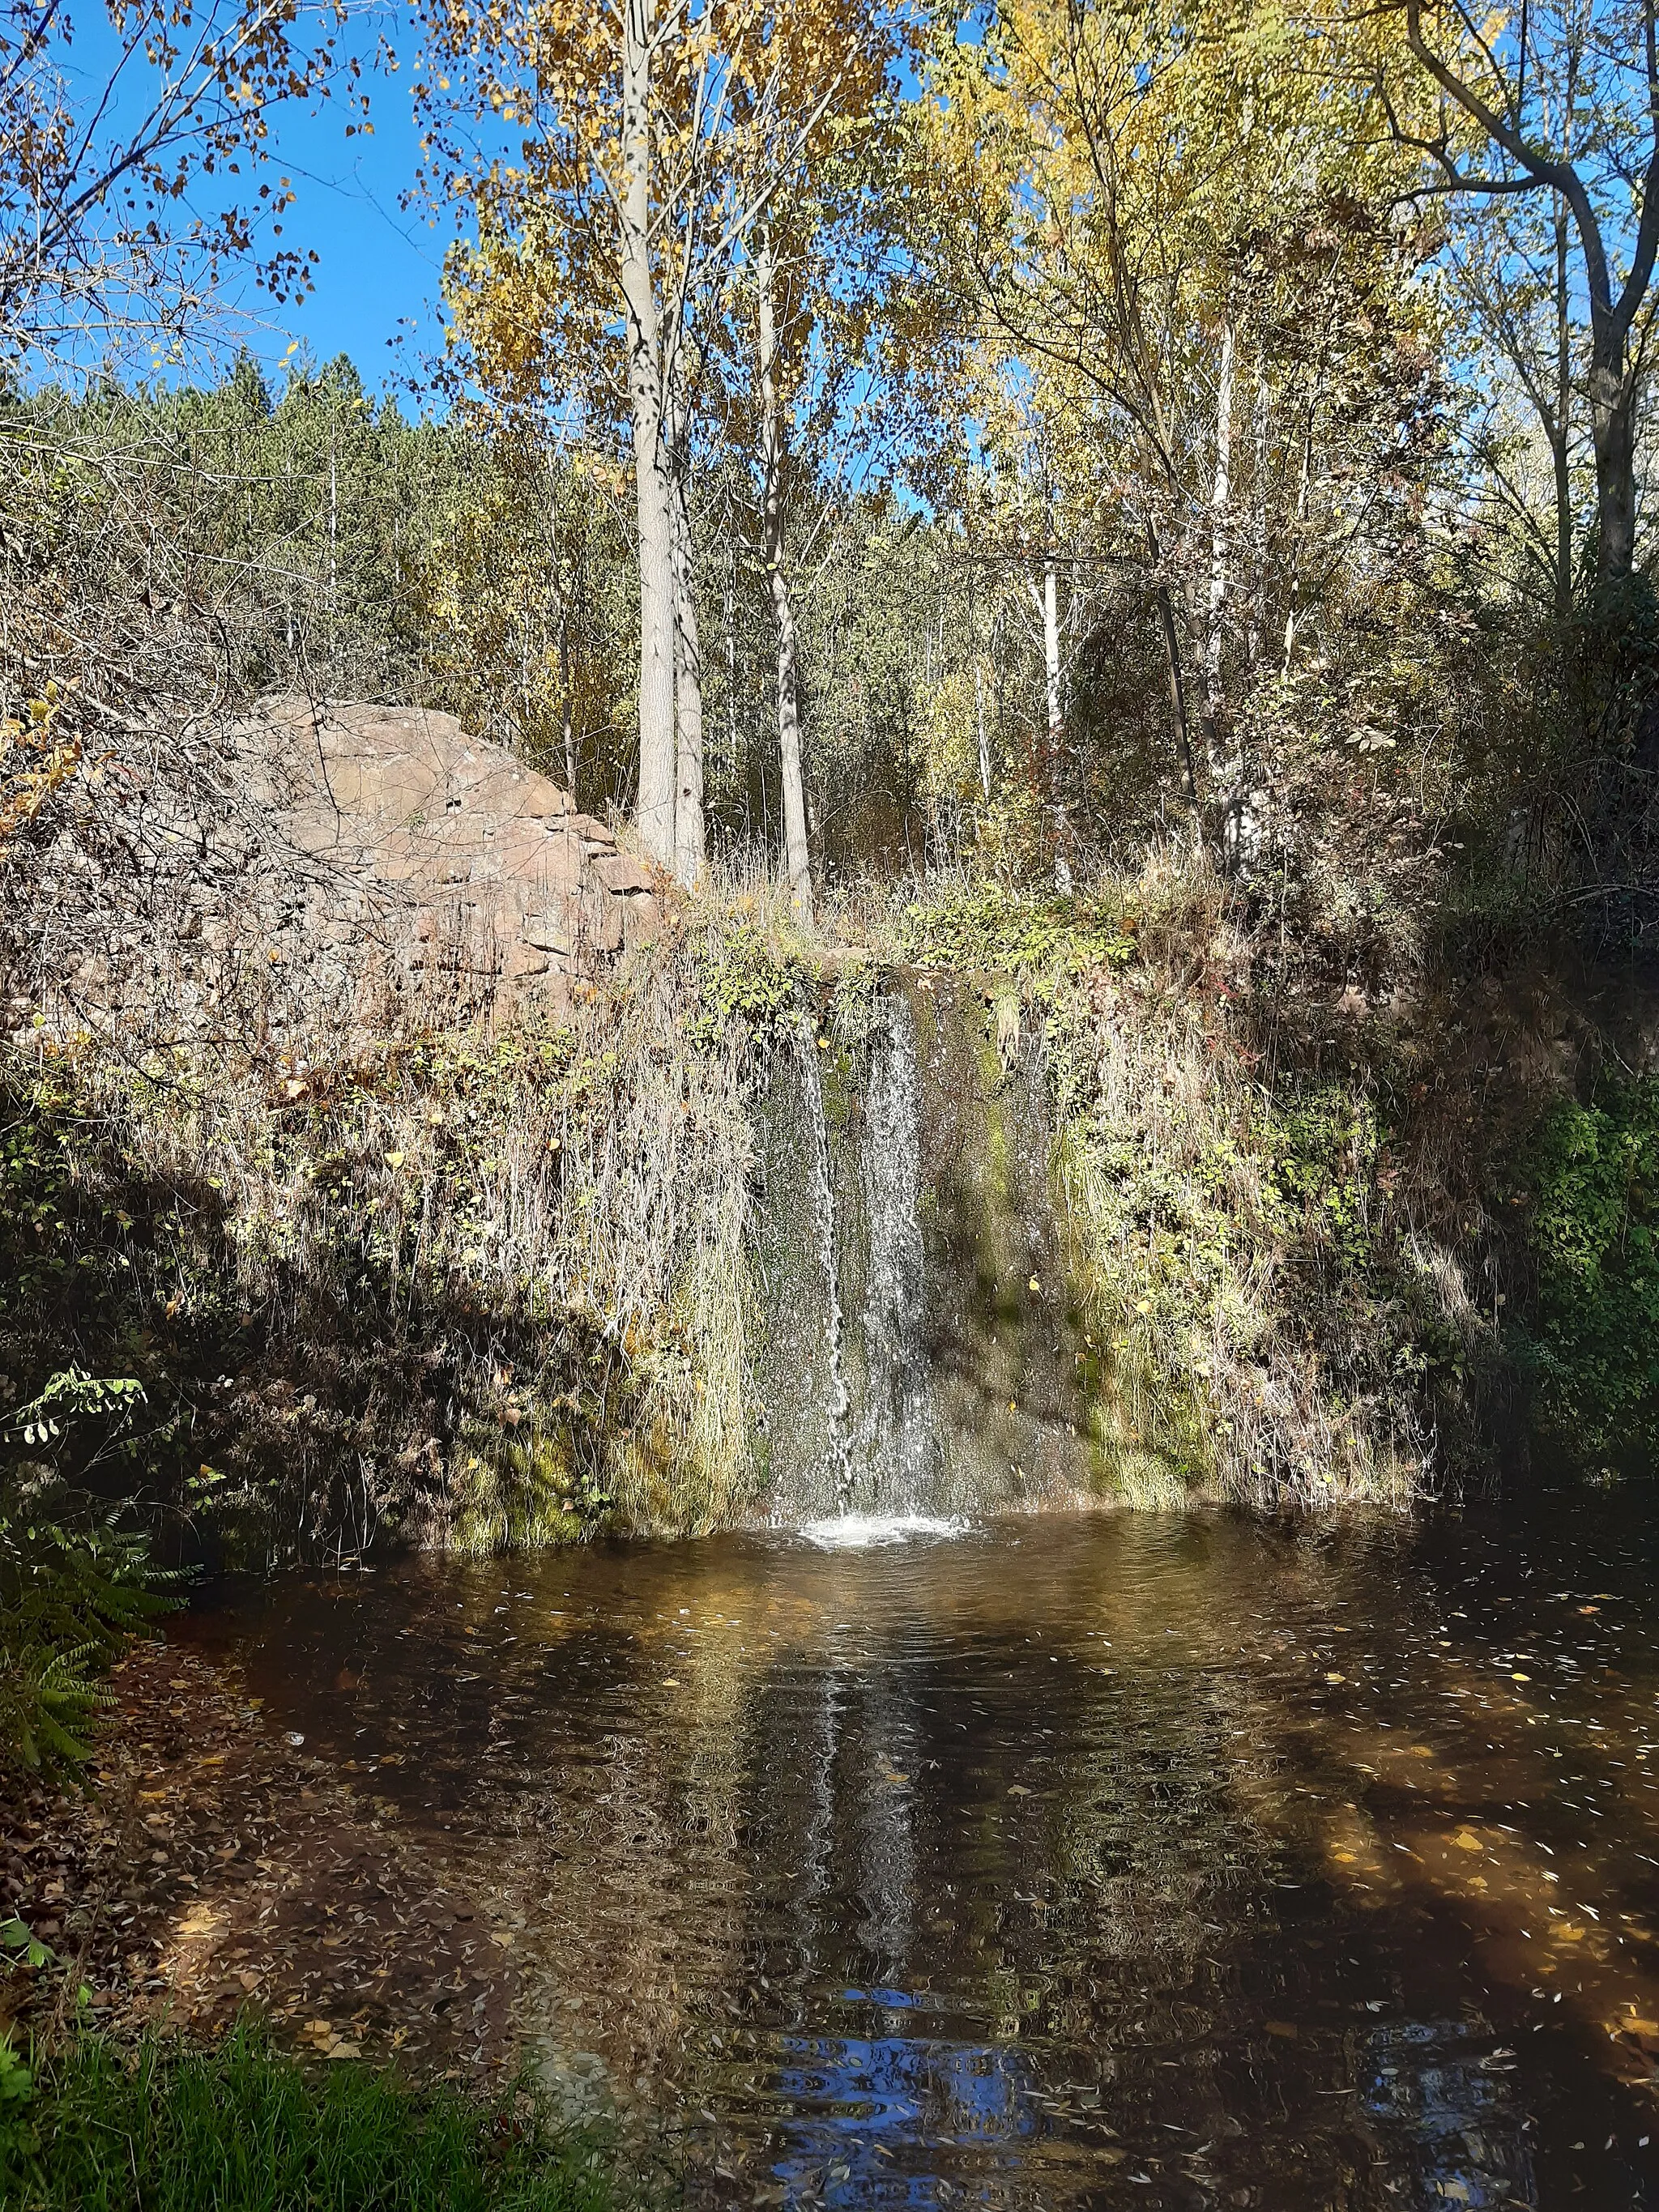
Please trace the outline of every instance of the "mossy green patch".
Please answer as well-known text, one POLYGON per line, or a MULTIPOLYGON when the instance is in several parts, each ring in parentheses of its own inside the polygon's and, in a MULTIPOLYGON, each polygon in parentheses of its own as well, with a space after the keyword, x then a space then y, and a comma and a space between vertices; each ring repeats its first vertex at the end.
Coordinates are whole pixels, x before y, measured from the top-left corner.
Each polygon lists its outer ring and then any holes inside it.
POLYGON ((1563 1102, 1544 1121, 1514 1195, 1528 1200, 1528 1242, 1536 1269, 1536 1296, 1526 1332, 1540 1419, 1553 1442, 1575 1461, 1593 1469, 1651 1466, 1659 1452, 1659 1082, 1650 1079, 1608 1087, 1591 1103, 1563 1102))

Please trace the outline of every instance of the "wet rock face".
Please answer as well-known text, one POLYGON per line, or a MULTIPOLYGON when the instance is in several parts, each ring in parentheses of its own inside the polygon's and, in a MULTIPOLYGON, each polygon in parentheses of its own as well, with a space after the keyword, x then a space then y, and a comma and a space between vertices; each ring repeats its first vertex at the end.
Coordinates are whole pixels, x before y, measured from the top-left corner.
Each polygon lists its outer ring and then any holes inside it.
POLYGON ((10 1028, 43 1007, 56 1025, 118 1030, 127 1045, 194 1037, 253 1036, 317 1053, 411 1018, 425 1023, 499 1012, 526 997, 553 1002, 654 933, 658 906, 650 872, 556 786, 501 748, 467 736, 455 718, 428 710, 275 697, 172 753, 166 748, 91 781, 41 860, 1 963, 10 1028))
POLYGON ((1099 1493, 1103 1471, 1086 1379, 1086 1345, 1050 1183, 1046 1105, 1036 1066, 998 1050, 975 995, 941 978, 894 975, 876 1002, 869 1035, 858 1047, 818 1051, 816 1024, 781 1045, 759 1104, 758 1171, 750 1230, 757 1307, 750 1340, 751 1401, 768 1515, 789 1525, 838 1516, 975 1513, 1076 1504, 1099 1493))

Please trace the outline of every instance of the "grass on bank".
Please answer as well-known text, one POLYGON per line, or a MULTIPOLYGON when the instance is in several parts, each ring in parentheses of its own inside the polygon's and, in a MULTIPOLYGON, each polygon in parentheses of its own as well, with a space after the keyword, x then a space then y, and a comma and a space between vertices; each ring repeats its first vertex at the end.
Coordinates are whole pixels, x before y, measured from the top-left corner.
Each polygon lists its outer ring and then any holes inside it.
POLYGON ((149 2040, 134 2053, 83 2033, 29 2069, 0 2045, 0 2203, 10 2212, 612 2212, 628 2198, 604 2142, 592 2132, 561 2130, 521 2091, 487 2103, 442 2085, 416 2090, 369 2066, 346 2063, 320 2073, 276 2051, 257 2031, 239 2027, 218 2047, 206 2050, 149 2040))

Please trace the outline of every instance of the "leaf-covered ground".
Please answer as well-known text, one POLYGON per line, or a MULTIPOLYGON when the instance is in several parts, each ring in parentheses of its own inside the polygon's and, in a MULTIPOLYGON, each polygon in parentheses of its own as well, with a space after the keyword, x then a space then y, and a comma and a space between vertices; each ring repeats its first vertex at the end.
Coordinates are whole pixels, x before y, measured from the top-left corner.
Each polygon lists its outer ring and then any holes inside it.
POLYGON ((84 1788, 10 1790, 0 1803, 0 1920, 16 1914, 55 1954, 45 1968, 14 1967, 0 1979, 0 2014, 44 2023, 73 2006, 82 1987, 91 2015, 117 2032, 173 2026, 198 2035, 222 2033, 240 2012, 268 2018, 277 2035, 330 2057, 398 2056, 415 2071, 474 2079, 511 2063, 512 1933, 440 1874, 373 1797, 371 1778, 337 1775, 275 1730, 228 1674, 174 1643, 137 1645, 112 1679, 116 1701, 84 1788))

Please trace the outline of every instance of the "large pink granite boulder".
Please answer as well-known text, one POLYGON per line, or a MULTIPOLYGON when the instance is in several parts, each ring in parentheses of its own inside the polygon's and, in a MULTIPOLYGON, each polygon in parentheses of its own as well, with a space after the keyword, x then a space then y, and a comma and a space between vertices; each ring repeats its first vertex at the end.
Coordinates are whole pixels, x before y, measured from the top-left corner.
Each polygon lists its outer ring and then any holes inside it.
POLYGON ((586 975, 654 934, 658 908, 653 876, 596 817, 576 812, 568 794, 502 748, 467 735, 454 717, 428 710, 277 698, 263 702, 245 734, 267 733, 271 802, 284 813, 295 847, 371 894, 379 915, 367 968, 394 989, 447 976, 468 997, 495 998, 537 978, 586 975))

